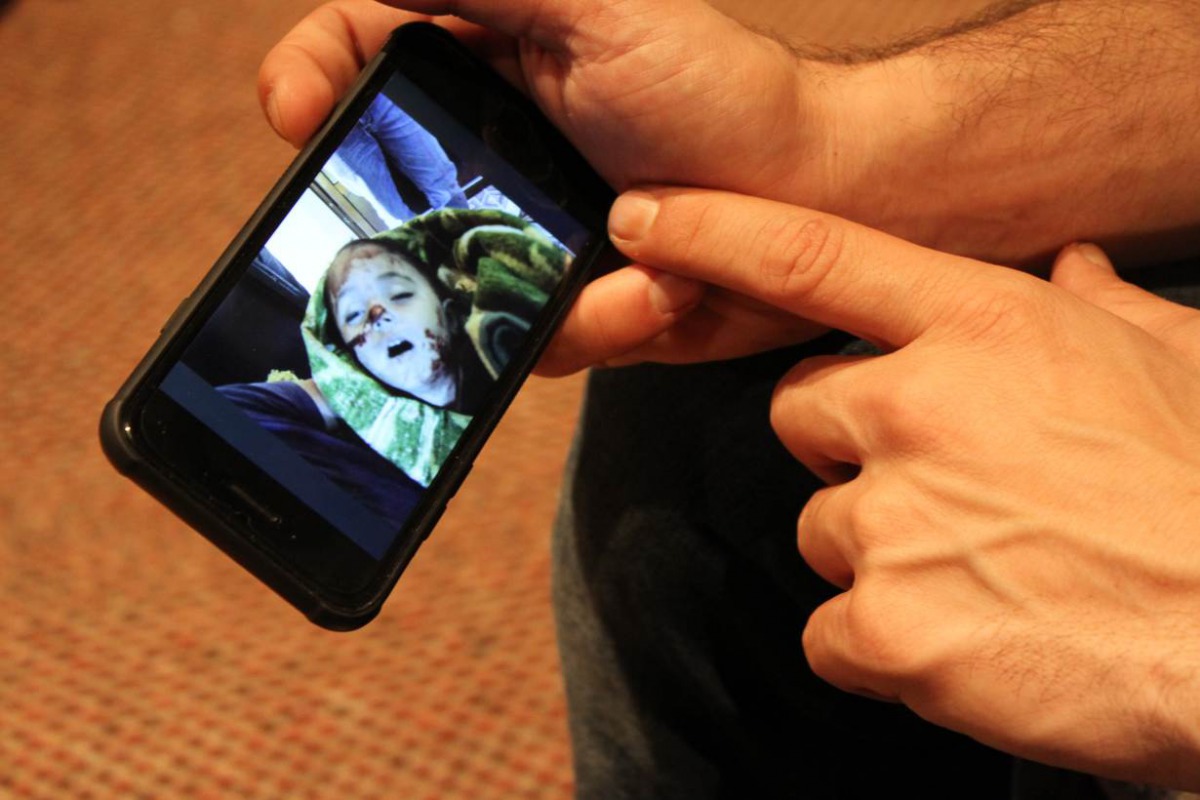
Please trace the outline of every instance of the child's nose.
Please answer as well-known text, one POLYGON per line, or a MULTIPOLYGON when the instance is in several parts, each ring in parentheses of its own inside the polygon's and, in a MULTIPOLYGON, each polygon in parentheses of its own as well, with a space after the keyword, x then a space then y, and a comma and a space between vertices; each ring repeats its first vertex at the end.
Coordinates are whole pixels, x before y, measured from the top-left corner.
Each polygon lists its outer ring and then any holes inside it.
POLYGON ((368 312, 368 323, 373 324, 379 320, 386 312, 383 306, 377 304, 371 306, 368 312))

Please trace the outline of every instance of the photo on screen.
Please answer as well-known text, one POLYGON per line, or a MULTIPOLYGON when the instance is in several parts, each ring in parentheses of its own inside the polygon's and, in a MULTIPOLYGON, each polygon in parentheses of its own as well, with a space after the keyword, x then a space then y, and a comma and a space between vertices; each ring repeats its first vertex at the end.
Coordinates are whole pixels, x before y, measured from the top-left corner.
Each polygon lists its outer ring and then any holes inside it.
MULTIPOLYGON (((254 450, 272 450, 271 463, 279 463, 278 444, 395 531, 410 513, 478 411, 486 405, 497 378, 525 340, 525 335, 572 262, 570 245, 582 240, 583 229, 564 215, 534 221, 523 207, 545 205, 536 188, 411 86, 396 78, 374 99, 184 354, 182 369, 189 372, 185 405, 205 405, 205 422, 254 460, 254 450), (247 418, 278 442, 264 443, 229 415, 247 418), (211 389, 211 396, 200 402, 201 384, 211 389)), ((319 479, 290 466, 288 482, 319 479)), ((382 546, 377 542, 367 549, 378 556, 382 546)))

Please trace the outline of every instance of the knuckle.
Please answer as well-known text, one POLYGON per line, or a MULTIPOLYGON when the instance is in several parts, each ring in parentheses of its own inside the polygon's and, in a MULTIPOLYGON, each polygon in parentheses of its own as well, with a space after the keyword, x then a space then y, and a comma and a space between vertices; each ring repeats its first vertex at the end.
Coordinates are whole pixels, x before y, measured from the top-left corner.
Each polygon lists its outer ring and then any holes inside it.
POLYGON ((801 643, 807 662, 814 673, 825 680, 837 684, 837 674, 846 655, 839 654, 829 645, 830 630, 833 626, 832 619, 833 615, 826 604, 818 607, 810 614, 802 632, 801 643))
POLYGON ((808 560, 817 544, 818 526, 814 520, 822 513, 822 509, 828 503, 832 490, 829 486, 814 492, 802 507, 796 523, 796 536, 797 546, 802 555, 808 560))
POLYGON ((879 602, 867 586, 860 586, 851 591, 844 615, 845 631, 847 637, 862 664, 878 672, 893 672, 905 649, 896 636, 889 608, 879 602))
POLYGON ((602 361, 620 354, 621 348, 613 331, 610 326, 610 315, 606 313, 602 304, 594 302, 586 302, 587 298, 581 297, 577 305, 579 315, 582 319, 586 331, 591 334, 590 340, 586 342, 586 349, 591 350, 585 354, 588 361, 602 361))
POLYGON ((850 592, 845 614, 845 632, 861 667, 877 675, 885 675, 900 687, 925 685, 936 668, 928 657, 930 651, 919 629, 903 613, 893 597, 889 597, 867 585, 857 586, 850 592))
MULTIPOLYGON (((957 458, 963 452, 979 446, 978 437, 981 432, 996 429, 984 408, 1003 401, 994 381, 996 376, 1013 370, 1007 362, 981 356, 978 346, 963 347, 959 341, 951 347, 938 347, 936 359, 926 350, 899 351, 888 356, 893 361, 880 371, 874 384, 854 396, 854 412, 863 422, 865 434, 882 452, 911 461, 915 458, 957 458)), ((1019 363, 1026 359, 1023 347, 1018 355, 1019 363)))
POLYGON ((832 378, 827 373, 827 367, 840 361, 838 357, 813 356, 802 360, 787 371, 774 387, 769 406, 769 422, 775 433, 782 438, 790 431, 798 433, 798 426, 806 426, 811 423, 802 409, 815 402, 819 386, 823 386, 828 390, 832 378))
POLYGON ((711 245, 711 232, 723 230, 726 224, 718 205, 705 196, 686 191, 681 193, 669 195, 661 200, 662 208, 657 220, 670 219, 672 224, 665 226, 656 223, 652 231, 668 252, 679 252, 685 262, 703 262, 711 245))
POLYGON ((771 295, 786 298, 801 298, 810 296, 827 284, 827 279, 842 258, 846 247, 845 230, 827 218, 797 214, 770 215, 757 232, 757 249, 762 255, 759 265, 759 278, 764 289, 771 295))
POLYGON ((769 405, 769 424, 777 436, 783 437, 793 428, 800 393, 804 391, 804 383, 792 380, 790 375, 775 385, 769 405))
POLYGON ((1005 344, 1031 335, 1043 328, 1052 315, 1051 304, 1046 293, 1034 290, 1023 280, 1015 280, 996 286, 986 293, 970 298, 959 309, 961 316, 955 331, 967 342, 994 344, 1005 344))
POLYGON ((310 18, 322 28, 341 37, 349 37, 354 29, 351 20, 354 13, 361 10, 361 6, 353 0, 333 0, 317 8, 310 18))
POLYGON ((894 521, 890 516, 884 504, 877 499, 878 494, 873 492, 861 496, 847 510, 846 524, 852 540, 861 543, 871 543, 884 538, 885 532, 894 521))
POLYGON ((793 415, 790 409, 790 394, 789 387, 777 386, 774 391, 769 407, 769 425, 778 438, 785 438, 790 430, 790 421, 793 415))
POLYGON ((892 372, 892 380, 863 395, 861 401, 863 418, 870 420, 875 429, 882 432, 889 448, 903 452, 923 452, 934 447, 947 431, 954 404, 962 401, 956 392, 947 390, 941 377, 925 375, 925 370, 917 367, 911 370, 892 372))

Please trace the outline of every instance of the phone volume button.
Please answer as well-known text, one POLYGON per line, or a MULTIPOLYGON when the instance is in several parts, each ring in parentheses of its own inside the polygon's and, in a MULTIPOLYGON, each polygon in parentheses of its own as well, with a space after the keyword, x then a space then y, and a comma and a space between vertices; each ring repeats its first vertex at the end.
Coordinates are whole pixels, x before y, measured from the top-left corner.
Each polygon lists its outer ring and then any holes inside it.
POLYGON ((161 336, 168 330, 174 327, 185 310, 189 306, 189 302, 192 298, 191 293, 182 299, 163 325, 160 329, 159 334, 161 336))

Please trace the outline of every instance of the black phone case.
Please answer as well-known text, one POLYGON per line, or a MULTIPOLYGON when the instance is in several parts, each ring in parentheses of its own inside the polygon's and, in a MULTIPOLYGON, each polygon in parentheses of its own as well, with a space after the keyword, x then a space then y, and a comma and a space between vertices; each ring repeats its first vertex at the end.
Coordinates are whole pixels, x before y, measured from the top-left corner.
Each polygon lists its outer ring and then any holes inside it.
MULTIPOLYGON (((426 23, 414 23, 398 28, 308 145, 304 148, 200 284, 177 308, 160 332, 160 336, 104 410, 100 422, 101 447, 114 466, 313 621, 330 630, 353 630, 376 617, 383 603, 421 543, 427 537, 468 472, 474 459, 522 384, 584 282, 587 272, 611 266, 615 252, 609 249, 596 254, 589 263, 578 263, 561 287, 559 302, 542 310, 547 321, 531 330, 519 361, 509 365, 507 379, 497 384, 497 399, 478 416, 427 492, 428 498, 403 525, 410 534, 402 550, 388 555, 387 567, 368 598, 349 605, 323 591, 281 558, 247 540, 247 520, 230 514, 199 481, 172 472, 139 441, 134 418, 164 370, 172 363, 173 341, 191 327, 205 322, 198 314, 208 296, 227 278, 246 246, 281 207, 290 206, 308 183, 296 179, 309 170, 312 160, 328 156, 330 136, 345 129, 347 113, 358 111, 361 99, 391 73, 391 59, 406 49, 427 47, 472 70, 492 76, 488 93, 498 93, 533 119, 542 119, 535 106, 439 27, 426 23)), ((573 195, 584 199, 602 218, 613 198, 612 191, 547 121, 542 132, 550 158, 567 165, 566 171, 574 180, 573 195)))

